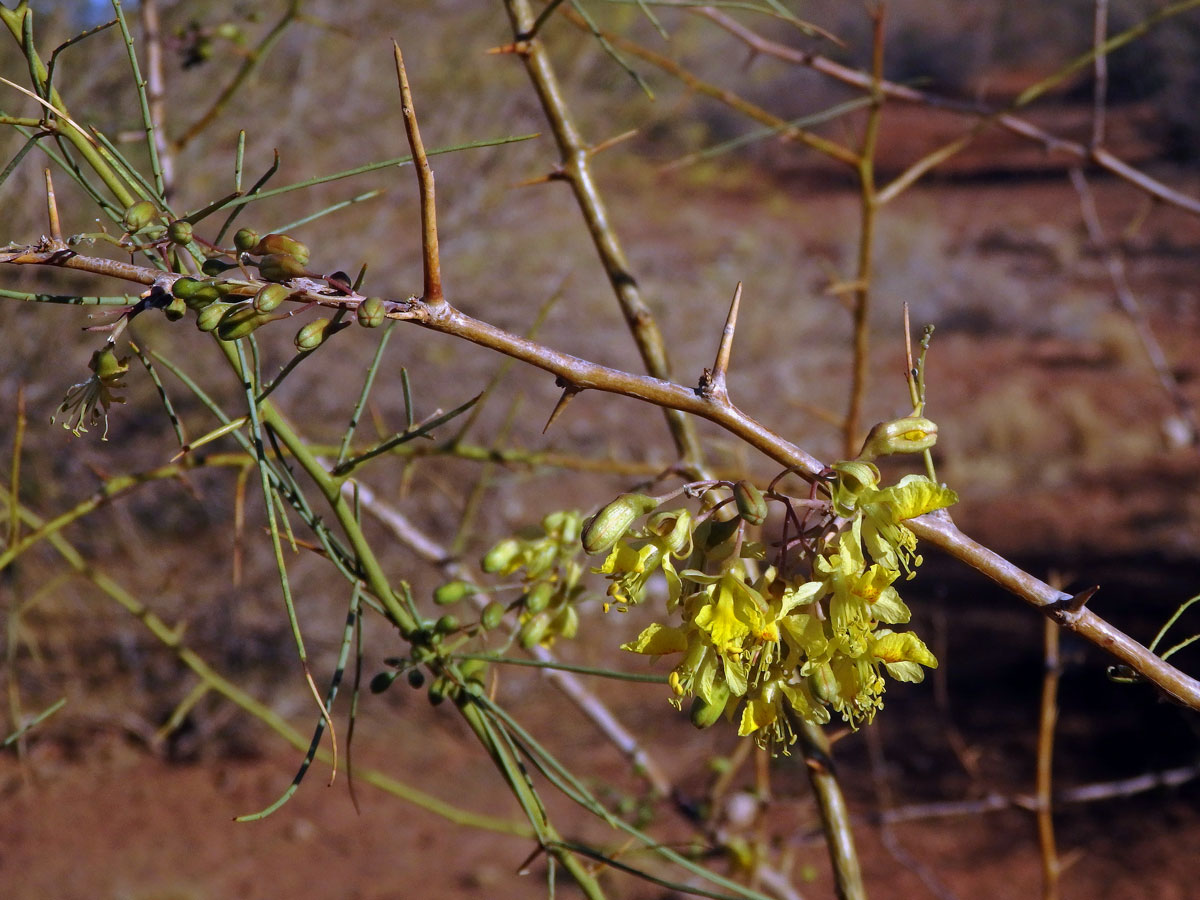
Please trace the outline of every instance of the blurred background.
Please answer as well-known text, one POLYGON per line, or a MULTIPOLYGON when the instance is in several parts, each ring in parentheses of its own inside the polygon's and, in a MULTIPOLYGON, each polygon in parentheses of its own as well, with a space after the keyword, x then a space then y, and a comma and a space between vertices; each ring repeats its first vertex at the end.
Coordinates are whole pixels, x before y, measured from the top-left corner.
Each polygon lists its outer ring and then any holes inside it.
MULTIPOLYGON (((880 211, 875 244, 868 423, 907 413, 902 312, 936 328, 928 358, 928 414, 939 423, 938 472, 962 497, 952 514, 965 532, 1068 591, 1100 584, 1091 607, 1144 644, 1200 586, 1200 472, 1194 427, 1200 370, 1200 219, 1105 173, 1085 170, 1109 247, 1090 241, 1069 172, 1077 158, 992 127, 880 211), (1167 361, 1172 398, 1113 289, 1115 259, 1167 361)), ((527 897, 544 883, 513 875, 531 848, 521 841, 462 829, 360 784, 361 815, 321 768, 275 817, 241 826, 229 819, 265 806, 289 783, 300 756, 235 707, 207 694, 169 735, 161 729, 197 681, 140 623, 69 571, 41 544, 0 575, 6 634, 7 735, 16 715, 68 703, 0 761, 0 884, 6 897, 272 897, 296 890, 341 897, 527 897)), ((252 183, 280 156, 272 187, 407 154, 390 43, 402 46, 427 148, 541 132, 539 138, 434 157, 446 296, 466 312, 520 333, 554 300, 537 338, 556 349, 636 372, 642 367, 567 186, 533 181, 553 170, 558 155, 519 59, 486 51, 512 40, 502 4, 311 1, 205 131, 175 152, 176 208, 194 210, 231 191, 238 130, 245 129, 245 181, 252 183)), ((745 284, 729 390, 741 408, 825 461, 837 458, 849 380, 851 320, 835 286, 853 277, 861 204, 852 171, 761 126, 626 51, 653 99, 585 32, 555 15, 543 33, 585 138, 596 143, 636 130, 593 162, 632 270, 663 329, 678 382, 692 384, 711 359, 734 285, 745 284)), ((1040 869, 1033 815, 1009 801, 1032 793, 1043 655, 1041 618, 972 572, 932 551, 905 596, 941 667, 922 685, 893 685, 874 732, 843 735, 835 746, 873 897, 1026 897, 1038 892, 1040 869), (887 829, 879 828, 882 807, 913 813, 887 829)), ((619 462, 640 476, 429 455, 378 460, 361 473, 373 490, 472 566, 495 538, 559 508, 590 509, 674 461, 662 414, 629 399, 583 394, 544 435, 540 432, 559 391, 548 377, 451 338, 398 325, 359 433, 385 435, 404 429, 403 367, 418 418, 461 405, 505 369, 466 438, 473 445, 619 462)), ((303 731, 313 724, 255 494, 249 491, 244 536, 235 542, 236 472, 200 469, 186 479, 147 483, 63 532, 85 557, 185 634, 193 651, 303 731)), ((1064 636, 1055 787, 1110 786, 1108 798, 1058 807, 1065 897, 1188 897, 1200 838, 1197 718, 1140 686, 1109 681, 1104 654, 1064 636), (1120 785, 1166 771, 1179 783, 1133 794, 1120 785)), ((0 457, 9 470, 22 396, 21 501, 47 518, 88 497, 108 475, 163 465, 178 449, 154 385, 135 361, 107 433, 73 437, 49 419, 100 343, 85 308, 0 301, 0 457)), ((1092 46, 1094 3, 894 2, 886 7, 886 78, 961 102, 1000 108, 1092 46)), ((1200 12, 1172 17, 1109 58, 1106 149, 1189 198, 1199 196, 1200 12)), ((413 171, 391 168, 255 203, 238 220, 265 233, 374 189, 381 193, 294 229, 323 271, 367 269, 364 291, 393 298, 421 292, 420 237, 413 171)), ((669 39, 633 4, 586 3, 598 22, 788 120, 818 115, 862 95, 810 69, 757 54, 691 10, 653 7, 669 39)), ((354 758, 473 809, 512 817, 517 809, 458 718, 401 685, 360 702, 354 758)), ((184 136, 285 11, 284 2, 161 2, 170 136, 184 136)), ((55 80, 71 110, 144 162, 140 116, 119 31, 113 28, 62 53, 55 80)), ((637 804, 642 786, 587 721, 538 677, 504 673, 499 696, 530 729, 619 801, 637 804)), ((594 689, 698 797, 738 741, 728 729, 696 733, 659 687, 598 683, 594 689)), ((364 331, 301 366, 274 396, 310 439, 337 447, 376 345, 364 331)), ((806 895, 829 896, 827 865, 801 763, 784 757, 772 763, 774 825, 806 895)), ((887 103, 874 166, 880 185, 968 130, 975 120, 920 105, 887 103)), ((805 2, 788 8, 839 37, 838 44, 762 16, 741 19, 772 39, 860 69, 870 62, 871 22, 860 4, 805 2)), ((316 556, 299 554, 292 565, 299 614, 315 672, 331 672, 345 621, 346 587, 316 556)), ((222 403, 239 397, 218 352, 189 325, 143 315, 131 328, 137 341, 183 365, 222 403)), ((1093 75, 1086 65, 1020 114, 1057 137, 1087 144, 1093 128, 1093 75)), ((46 230, 41 155, 33 151, 0 187, 4 242, 31 243, 46 230)), ((618 650, 654 613, 606 616, 591 604, 579 640, 555 646, 567 660, 636 669, 618 650)), ((34 2, 38 45, 48 50, 111 17, 109 5, 34 2)), ((4 289, 112 294, 111 282, 15 266, 2 271, 4 289)), ((387 567, 426 605, 439 573, 374 524, 387 567)), ((702 423, 714 465, 769 482, 773 465, 702 423)), ((55 179, 66 232, 95 231, 95 212, 65 179, 55 179)), ((202 406, 168 378, 167 391, 193 436, 214 427, 202 406)), ((864 122, 861 109, 815 127, 825 137, 857 147, 864 122)), ((262 337, 264 371, 275 371, 293 355, 290 330, 262 337)), ((400 645, 378 627, 365 633, 368 678, 400 645)), ((1142 20, 1162 3, 1111 2, 1110 33, 1142 20)), ((0 76, 25 84, 24 58, 6 33, 0 76)), ((614 880, 613 897, 668 897, 653 886, 614 880)), ((36 115, 29 99, 3 86, 4 113, 36 115)), ((25 141, 9 128, 0 137, 6 164, 25 141)), ((1195 646, 1172 657, 1186 671, 1200 671, 1195 646)), ((1197 630, 1192 610, 1163 646, 1197 630)))

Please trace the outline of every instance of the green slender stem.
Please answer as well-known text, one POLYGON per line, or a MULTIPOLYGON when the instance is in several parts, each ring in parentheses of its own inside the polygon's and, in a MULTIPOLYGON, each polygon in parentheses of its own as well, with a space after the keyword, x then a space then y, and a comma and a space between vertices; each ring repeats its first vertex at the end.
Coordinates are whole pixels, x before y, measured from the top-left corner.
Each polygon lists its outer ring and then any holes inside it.
POLYGON ((165 186, 156 137, 155 125, 151 112, 145 81, 142 76, 133 38, 129 29, 120 0, 112 0, 114 9, 127 52, 139 101, 139 105, 146 137, 146 143, 151 167, 155 180, 156 196, 161 199, 165 198, 165 186))
POLYGON ((665 684, 669 682, 666 676, 653 674, 624 672, 556 661, 547 661, 480 653, 455 655, 458 660, 480 660, 494 664, 521 666, 569 672, 614 680, 642 683, 665 684))
POLYGON ((1200 601, 1200 593, 1181 604, 1164 624, 1160 629, 1148 647, 1151 652, 1156 651, 1158 646, 1170 629, 1178 620, 1188 608, 1200 601))
POLYGON ((6 748, 18 742, 24 735, 64 707, 68 700, 64 697, 57 701, 27 722, 19 726, 0 743, 0 748, 6 748))
POLYGON ((35 293, 0 289, 0 298, 5 298, 30 302, 87 306, 112 306, 116 307, 129 306, 133 301, 129 295, 111 296, 81 296, 35 293))
POLYGON ((335 476, 344 476, 363 463, 380 455, 390 452, 394 447, 426 435, 465 412, 480 399, 481 394, 474 397, 446 413, 437 416, 405 432, 395 436, 368 450, 337 465, 333 470, 335 476))
MULTIPOLYGON (((47 539, 72 570, 90 582, 144 625, 152 635, 213 690, 258 720, 296 749, 304 750, 310 742, 274 711, 221 675, 182 641, 182 628, 172 628, 116 581, 92 566, 61 534, 53 533, 47 539)), ((358 778, 445 819, 453 824, 525 838, 533 836, 528 825, 464 810, 372 769, 361 769, 356 771, 358 778)), ((40 529, 45 524, 39 517, 23 508, 15 513, 33 529, 40 529)), ((317 759, 326 764, 332 763, 332 756, 327 750, 318 751, 317 759)))
MULTIPOLYGON (((319 176, 266 191, 252 192, 231 202, 229 207, 237 207, 317 185, 390 168, 411 165, 413 161, 412 156, 408 155, 370 163, 326 175, 319 176)), ((426 156, 435 156, 464 150, 485 148, 530 140, 539 136, 537 133, 474 141, 441 148, 430 149, 426 151, 426 156)))
MULTIPOLYGON (((17 558, 40 541, 60 532, 69 525, 81 519, 134 488, 155 481, 178 478, 197 467, 196 462, 188 456, 183 460, 139 473, 110 477, 91 496, 51 519, 46 520, 35 529, 20 536, 18 540, 11 542, 0 554, 0 571, 6 569, 17 558)), ((240 454, 220 454, 207 457, 202 464, 207 467, 240 467, 245 464, 245 457, 240 454)))
POLYGON ((825 832, 832 868, 834 872, 837 897, 841 900, 865 900, 866 895, 855 847, 848 809, 837 781, 828 739, 821 727, 810 723, 803 723, 798 733, 799 742, 804 756, 810 783, 816 797, 825 832))
POLYGON ((594 875, 580 862, 574 854, 554 845, 561 844, 559 836, 545 816, 544 809, 506 736, 490 721, 481 708, 473 703, 467 703, 460 707, 463 716, 508 782, 510 788, 525 812, 538 837, 540 845, 548 850, 571 874, 588 900, 605 900, 605 895, 594 875))
POLYGON ((381 196, 386 192, 382 189, 372 189, 345 200, 330 205, 293 221, 277 226, 276 230, 285 233, 335 212, 381 196))
POLYGON ((335 468, 340 467, 349 455, 351 442, 380 366, 383 354, 390 339, 395 322, 388 324, 379 341, 375 353, 367 371, 361 391, 342 441, 337 453, 335 468))
POLYGON ((259 812, 237 817, 236 821, 242 822, 253 821, 265 818, 275 812, 294 796, 315 758, 344 673, 358 618, 361 583, 356 582, 353 587, 339 655, 325 696, 323 713, 319 716, 308 748, 293 781, 278 799, 259 812))
POLYGON ((236 193, 241 191, 246 135, 246 131, 243 129, 238 132, 238 138, 235 151, 234 170, 234 189, 236 193))
POLYGON ((256 382, 248 367, 242 340, 233 343, 237 366, 247 398, 255 460, 260 476, 260 481, 274 556, 287 616, 301 664, 307 673, 307 654, 292 597, 290 583, 280 535, 276 511, 270 465, 266 455, 262 424, 258 412, 259 408, 255 398, 256 382))
POLYGON ((284 13, 260 43, 247 53, 242 64, 207 110, 197 118, 173 144, 176 151, 182 150, 212 123, 230 101, 261 65, 287 29, 299 17, 301 0, 290 0, 284 13))
POLYGON ((182 447, 188 444, 187 438, 181 421, 172 404, 160 377, 150 358, 138 345, 131 341, 130 348, 138 357, 144 366, 154 385, 165 413, 170 422, 178 443, 182 447))
POLYGON ((24 5, 14 10, 0 8, 0 19, 8 28, 14 39, 25 50, 32 83, 38 91, 45 91, 48 95, 43 99, 53 111, 57 118, 56 122, 45 121, 44 126, 53 129, 56 135, 66 139, 86 161, 106 185, 123 209, 132 204, 136 199, 104 159, 98 147, 90 136, 70 118, 67 108, 56 88, 50 86, 47 92, 48 70, 34 47, 32 35, 33 11, 24 5))
POLYGON ((343 480, 330 474, 300 436, 278 412, 268 400, 259 404, 259 414, 263 423, 269 426, 283 445, 318 488, 331 508, 362 571, 363 580, 385 609, 390 620, 405 635, 411 634, 419 625, 417 619, 397 601, 390 583, 361 528, 352 505, 346 498, 342 490, 343 480))

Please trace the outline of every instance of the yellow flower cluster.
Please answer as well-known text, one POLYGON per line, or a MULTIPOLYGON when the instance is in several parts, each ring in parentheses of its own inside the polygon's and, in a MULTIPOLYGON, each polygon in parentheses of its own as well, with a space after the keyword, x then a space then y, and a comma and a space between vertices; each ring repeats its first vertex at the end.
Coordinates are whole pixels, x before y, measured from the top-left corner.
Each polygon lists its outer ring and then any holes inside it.
POLYGON ((651 576, 660 571, 666 580, 668 610, 680 617, 677 625, 653 623, 623 649, 654 657, 681 654, 669 678, 677 707, 690 695, 692 721, 703 728, 724 715, 739 720, 739 733, 783 753, 795 740, 793 716, 812 723, 827 723, 832 709, 853 727, 870 720, 882 704, 885 673, 900 681, 918 681, 937 661, 917 635, 884 627, 908 622, 911 613, 893 585, 920 564, 915 536, 902 522, 956 502, 954 493, 922 476, 908 476, 892 487, 879 488, 879 469, 862 460, 838 464, 830 470, 828 511, 816 535, 796 552, 767 566, 764 546, 743 540, 745 522, 705 520, 697 526, 687 509, 653 513, 643 529, 631 529, 614 543, 603 565, 595 570, 610 579, 609 596, 624 607, 644 600, 651 576), (763 569, 756 578, 748 575, 752 567, 763 569))

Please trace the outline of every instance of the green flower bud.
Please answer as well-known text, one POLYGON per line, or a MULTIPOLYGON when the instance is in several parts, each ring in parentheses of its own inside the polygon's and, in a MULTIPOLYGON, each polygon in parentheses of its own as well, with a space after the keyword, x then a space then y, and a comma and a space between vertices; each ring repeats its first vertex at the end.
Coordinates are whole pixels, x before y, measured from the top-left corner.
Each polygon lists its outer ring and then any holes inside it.
POLYGON ((122 223, 128 232, 133 233, 138 231, 150 224, 159 216, 159 210, 151 200, 144 200, 135 203, 126 208, 123 216, 122 223))
POLYGON ((761 491, 749 481, 743 480, 736 482, 733 488, 733 496, 739 516, 750 525, 757 526, 762 525, 766 518, 768 511, 767 502, 761 491))
POLYGON ((285 254, 274 254, 263 257, 260 261, 258 267, 260 274, 265 281, 280 282, 299 277, 303 277, 308 274, 304 264, 296 257, 285 254))
POLYGON ((273 255, 284 255, 293 257, 302 265, 309 261, 310 256, 308 246, 286 235, 273 233, 265 236, 246 252, 256 255, 264 256, 273 255))
POLYGON ((434 632, 444 635, 453 633, 461 629, 461 623, 458 617, 452 614, 448 614, 440 617, 434 625, 434 632))
POLYGON ((808 684, 814 695, 824 703, 837 703, 841 696, 841 688, 832 667, 826 662, 813 667, 808 676, 808 684))
POLYGON ((501 624, 507 608, 501 603, 497 601, 490 601, 481 613, 480 622, 481 626, 487 630, 493 630, 501 624))
POLYGON ((552 617, 545 610, 532 616, 523 623, 518 634, 518 639, 522 648, 529 649, 540 643, 547 634, 552 617))
POLYGON ((658 504, 657 500, 646 495, 634 493, 626 493, 621 495, 602 509, 584 525, 582 532, 582 545, 587 553, 594 554, 610 551, 620 538, 626 534, 636 519, 654 509, 658 504))
POLYGON ((235 248, 242 253, 250 252, 255 245, 259 242, 259 234, 254 230, 250 228, 241 228, 235 233, 234 240, 235 248))
POLYGON ((315 350, 326 340, 330 333, 331 319, 321 318, 312 321, 303 326, 297 334, 294 341, 296 349, 301 352, 307 352, 315 350))
POLYGON ((201 266, 202 273, 208 276, 213 277, 219 276, 230 269, 237 267, 233 264, 224 262, 223 260, 216 258, 209 258, 204 261, 201 266))
POLYGON ((238 305, 226 311, 219 323, 216 330, 219 338, 226 341, 233 341, 246 337, 268 320, 251 306, 238 305))
POLYGON ((430 687, 428 695, 429 701, 431 705, 436 706, 440 705, 448 696, 453 697, 456 692, 452 683, 447 679, 443 677, 439 677, 433 681, 430 687))
POLYGON ((554 586, 548 582, 541 582, 524 596, 523 603, 525 610, 530 613, 536 613, 540 612, 548 607, 554 592, 554 586))
POLYGON ((536 579, 551 570, 558 555, 558 548, 553 542, 545 541, 534 545, 532 551, 524 562, 527 578, 536 579))
POLYGON ((453 605, 477 593, 477 588, 472 584, 462 581, 454 581, 441 585, 434 590, 433 597, 435 604, 440 605, 453 605))
POLYGON ((487 668, 487 664, 484 660, 478 659, 465 660, 460 664, 459 671, 464 681, 475 681, 482 684, 486 676, 487 668))
POLYGON ((542 526, 546 534, 565 544, 571 544, 580 538, 582 519, 580 512, 573 510, 564 510, 548 514, 542 521, 542 526))
POLYGON ((279 284, 268 284, 258 290, 253 300, 253 307, 261 313, 268 313, 280 306, 291 293, 289 289, 279 284))
POLYGON ((186 245, 192 240, 193 234, 193 228, 190 222, 182 220, 175 220, 168 225, 167 234, 170 240, 174 243, 182 245, 186 245))
POLYGON ((369 690, 374 694, 380 694, 386 691, 392 684, 400 673, 396 671, 385 671, 379 673, 372 678, 369 684, 369 690))
POLYGON ((500 573, 510 565, 521 551, 521 544, 514 538, 505 538, 498 543, 482 558, 481 567, 484 572, 491 574, 500 573))
POLYGON ((934 446, 937 439, 937 424, 924 417, 909 416, 877 424, 871 429, 857 458, 866 461, 893 454, 921 452, 934 446))
POLYGON ((233 308, 234 304, 219 302, 214 302, 200 310, 197 317, 197 327, 203 332, 214 332, 226 313, 233 308))
POLYGON ((723 683, 714 683, 712 691, 713 695, 712 702, 707 701, 702 697, 698 695, 693 698, 689 713, 692 724, 699 729, 708 728, 719 720, 727 705, 729 694, 728 686, 723 683))
POLYGON ((220 293, 212 283, 188 277, 183 277, 176 280, 172 287, 172 292, 175 297, 184 300, 188 308, 199 311, 220 298, 220 293))
POLYGON ((231 302, 240 302, 246 297, 243 293, 246 283, 228 280, 213 280, 211 284, 221 298, 232 298, 231 302))
POLYGON ((163 307, 163 311, 166 317, 170 321, 177 321, 185 315, 188 307, 185 301, 177 297, 173 297, 167 306, 163 307))
POLYGON ((175 280, 172 286, 172 292, 173 296, 186 300, 206 286, 206 282, 188 276, 184 276, 175 280))
POLYGON ((100 381, 108 383, 126 374, 129 368, 128 357, 121 359, 117 357, 111 346, 107 346, 99 350, 94 351, 89 362, 89 367, 100 381))
POLYGON ((577 634, 579 621, 578 613, 575 607, 570 605, 564 605, 559 610, 551 624, 552 630, 564 639, 572 638, 577 634))
POLYGON ((384 301, 378 297, 369 297, 361 301, 356 310, 356 317, 359 324, 364 327, 373 328, 380 326, 386 319, 387 309, 384 301))

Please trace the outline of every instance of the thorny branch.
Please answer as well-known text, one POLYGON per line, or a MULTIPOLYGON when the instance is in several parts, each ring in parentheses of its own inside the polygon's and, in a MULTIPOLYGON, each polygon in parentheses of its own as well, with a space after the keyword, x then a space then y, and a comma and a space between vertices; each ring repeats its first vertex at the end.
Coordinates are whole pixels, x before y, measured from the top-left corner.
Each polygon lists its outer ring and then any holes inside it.
MULTIPOLYGON (((699 390, 649 376, 641 376, 590 362, 516 335, 460 311, 448 301, 434 308, 416 298, 388 302, 389 317, 470 341, 535 366, 579 387, 622 395, 708 419, 781 465, 812 481, 825 468, 820 461, 725 400, 704 396, 699 390)), ((1072 596, 1056 589, 963 533, 943 510, 910 520, 906 523, 916 535, 976 569, 1062 626, 1112 654, 1180 703, 1200 711, 1200 682, 1174 667, 1085 607, 1077 607, 1072 596)), ((168 289, 179 276, 136 265, 35 247, 0 253, 0 264, 61 266, 168 289)), ((361 295, 329 296, 303 289, 292 296, 292 301, 353 310, 366 298, 361 295)))

